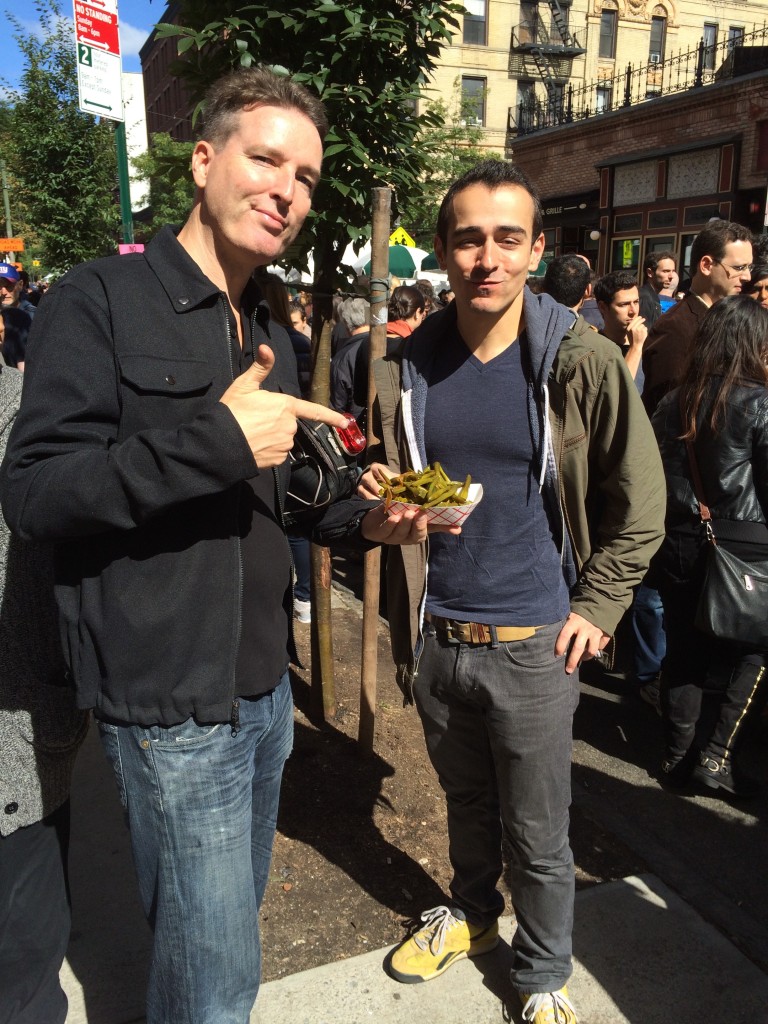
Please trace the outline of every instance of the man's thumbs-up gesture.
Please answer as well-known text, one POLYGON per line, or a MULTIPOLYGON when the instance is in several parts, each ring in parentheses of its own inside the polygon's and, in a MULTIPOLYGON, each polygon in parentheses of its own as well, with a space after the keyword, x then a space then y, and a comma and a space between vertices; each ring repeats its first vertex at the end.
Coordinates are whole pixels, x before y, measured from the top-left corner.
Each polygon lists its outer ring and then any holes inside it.
POLYGON ((274 354, 268 346, 260 344, 253 365, 234 381, 220 399, 230 410, 244 434, 259 468, 263 469, 283 464, 293 444, 298 418, 318 420, 337 427, 345 427, 348 423, 344 416, 326 407, 284 394, 261 390, 261 385, 274 366, 274 354))

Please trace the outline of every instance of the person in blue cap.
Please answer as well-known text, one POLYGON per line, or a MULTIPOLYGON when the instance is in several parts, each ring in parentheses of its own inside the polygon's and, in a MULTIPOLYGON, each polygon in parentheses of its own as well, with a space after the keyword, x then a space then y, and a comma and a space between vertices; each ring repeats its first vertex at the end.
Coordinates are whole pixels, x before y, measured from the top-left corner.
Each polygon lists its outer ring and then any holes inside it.
POLYGON ((3 321, 1 345, 2 355, 7 365, 23 370, 25 358, 27 340, 33 317, 19 306, 22 283, 20 272, 11 264, 0 261, 0 315, 3 321))

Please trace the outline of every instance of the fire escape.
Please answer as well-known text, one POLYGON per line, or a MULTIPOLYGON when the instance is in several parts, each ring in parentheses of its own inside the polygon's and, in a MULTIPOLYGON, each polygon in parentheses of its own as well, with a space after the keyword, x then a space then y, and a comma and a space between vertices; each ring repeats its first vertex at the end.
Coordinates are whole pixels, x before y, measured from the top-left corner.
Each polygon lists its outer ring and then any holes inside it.
POLYGON ((567 116, 564 101, 564 86, 570 77, 574 58, 586 52, 570 29, 568 15, 570 5, 556 0, 520 0, 520 24, 513 30, 510 48, 509 77, 530 83, 541 82, 544 87, 545 100, 536 95, 535 85, 530 85, 525 92, 519 87, 517 106, 509 110, 509 133, 516 134, 516 130, 545 115, 567 116), (542 8, 549 13, 549 25, 542 16, 542 8))

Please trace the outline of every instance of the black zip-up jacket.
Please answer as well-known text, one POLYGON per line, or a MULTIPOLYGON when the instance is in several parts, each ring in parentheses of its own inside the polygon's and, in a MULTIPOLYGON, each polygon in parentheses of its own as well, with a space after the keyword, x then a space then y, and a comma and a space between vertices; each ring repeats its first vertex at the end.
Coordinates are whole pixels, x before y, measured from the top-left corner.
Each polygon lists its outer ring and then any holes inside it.
MULTIPOLYGON (((229 409, 218 400, 233 380, 227 301, 177 241, 172 229, 164 228, 142 254, 106 258, 76 268, 50 290, 35 319, 29 343, 23 399, 0 476, 3 512, 11 529, 24 538, 56 542, 56 583, 66 659, 76 686, 78 705, 113 720, 144 725, 172 725, 193 715, 201 722, 229 721, 235 692, 235 668, 241 627, 242 569, 237 515, 241 490, 259 471, 244 435, 229 409)), ((283 331, 267 336, 255 316, 254 343, 269 341, 276 363, 262 387, 299 396, 294 355, 283 331)), ((315 526, 315 539, 324 543, 359 534, 359 521, 372 504, 353 499, 330 507, 315 526)), ((282 503, 288 478, 287 463, 275 471, 282 503)))
MULTIPOLYGON (((715 392, 722 380, 714 377, 708 392, 704 397, 697 420, 697 435, 694 445, 706 502, 714 519, 720 521, 720 530, 726 530, 726 523, 750 524, 756 540, 768 543, 766 524, 768 520, 768 388, 758 383, 735 385, 730 393, 724 419, 714 435, 708 424, 715 392)), ((666 532, 680 529, 700 533, 702 545, 704 540, 685 444, 681 439, 682 425, 679 407, 679 389, 675 389, 661 401, 652 421, 664 466, 667 488, 666 532)), ((729 536, 738 536, 739 530, 728 531, 729 536)))

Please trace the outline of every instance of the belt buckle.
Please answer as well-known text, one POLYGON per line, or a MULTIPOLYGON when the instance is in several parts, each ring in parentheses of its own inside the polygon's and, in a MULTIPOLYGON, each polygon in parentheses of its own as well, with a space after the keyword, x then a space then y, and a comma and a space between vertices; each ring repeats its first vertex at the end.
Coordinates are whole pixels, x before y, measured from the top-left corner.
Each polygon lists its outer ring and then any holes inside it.
POLYGON ((448 643, 457 645, 462 643, 462 640, 460 636, 455 635, 455 627, 459 624, 452 621, 454 620, 445 619, 445 626, 444 626, 446 638, 448 643))

